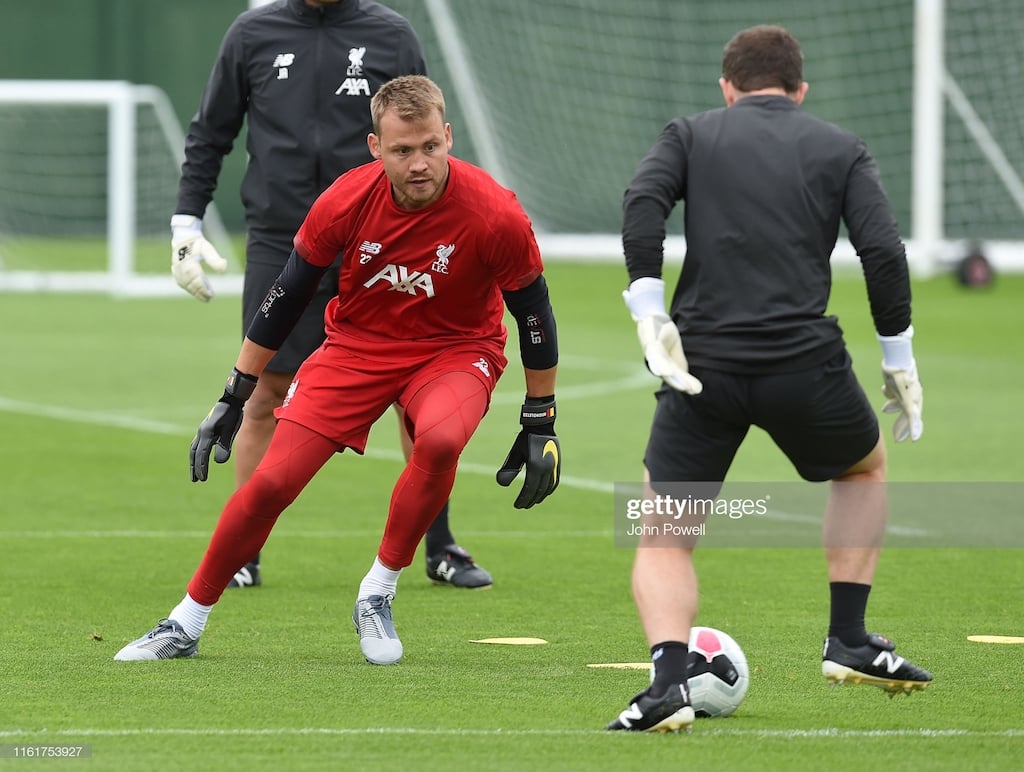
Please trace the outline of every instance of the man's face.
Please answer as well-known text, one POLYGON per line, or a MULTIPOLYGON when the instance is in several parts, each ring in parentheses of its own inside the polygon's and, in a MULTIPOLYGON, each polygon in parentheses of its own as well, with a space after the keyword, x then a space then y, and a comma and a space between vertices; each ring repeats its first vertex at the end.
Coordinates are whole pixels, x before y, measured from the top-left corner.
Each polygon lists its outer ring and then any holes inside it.
POLYGON ((404 120, 392 110, 388 110, 381 116, 379 134, 369 134, 368 143, 372 155, 383 162, 385 171, 392 185, 395 202, 403 209, 419 209, 435 202, 443 194, 449 173, 448 154, 452 145, 451 126, 443 121, 439 113, 434 112, 425 120, 409 122, 404 120))

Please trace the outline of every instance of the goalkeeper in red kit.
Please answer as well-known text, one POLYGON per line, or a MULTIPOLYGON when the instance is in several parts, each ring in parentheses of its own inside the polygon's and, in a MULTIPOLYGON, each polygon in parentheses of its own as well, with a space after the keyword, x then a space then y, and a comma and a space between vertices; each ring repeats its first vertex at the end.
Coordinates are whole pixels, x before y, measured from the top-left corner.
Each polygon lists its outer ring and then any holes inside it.
POLYGON ((317 199, 296 236, 291 257, 252 321, 222 396, 201 424, 190 450, 193 480, 207 479, 210 453, 220 463, 227 461, 246 401, 264 368, 306 306, 326 270, 341 255, 338 292, 325 313, 326 342, 303 363, 282 406, 276 412, 278 423, 270 447, 250 479, 226 503, 206 552, 180 603, 150 632, 120 649, 115 660, 155 660, 194 656, 209 614, 235 572, 262 548, 279 516, 333 454, 348 448, 363 454, 371 426, 395 403, 402 407, 413 444, 412 454, 395 485, 379 550, 358 589, 352 616, 364 658, 374 664, 394 664, 404 650, 393 624, 391 606, 402 569, 412 562, 417 545, 453 487, 459 457, 489 407, 491 395, 507 363, 503 317, 506 305, 517 323, 526 390, 517 437, 496 478, 507 487, 525 466, 525 478, 514 505, 523 509, 542 502, 558 485, 562 457, 555 431, 555 386, 558 354, 555 322, 532 225, 516 198, 481 169, 451 156, 452 135, 441 90, 426 76, 414 75, 393 79, 379 89, 370 103, 374 130, 367 138, 374 161, 345 173, 317 199))

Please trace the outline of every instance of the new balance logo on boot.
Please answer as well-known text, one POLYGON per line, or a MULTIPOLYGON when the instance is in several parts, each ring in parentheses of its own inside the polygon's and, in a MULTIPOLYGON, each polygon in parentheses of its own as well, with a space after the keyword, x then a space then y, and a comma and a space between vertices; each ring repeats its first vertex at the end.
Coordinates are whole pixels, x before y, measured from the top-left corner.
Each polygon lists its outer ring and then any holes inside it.
POLYGON ((489 589, 492 585, 493 581, 489 572, 475 563, 469 552, 457 544, 449 544, 441 552, 427 556, 426 574, 433 584, 448 585, 469 589, 489 589))
POLYGON ((892 696, 901 692, 906 694, 923 689, 932 681, 932 675, 903 657, 894 653, 895 643, 880 634, 870 634, 866 644, 854 647, 847 646, 837 637, 826 637, 823 654, 822 673, 832 685, 843 683, 864 684, 880 687, 892 696))
POLYGON ((258 563, 250 562, 237 571, 227 586, 228 589, 235 588, 257 587, 261 585, 260 567, 258 563))
POLYGON ((685 684, 676 684, 669 687, 663 695, 651 696, 650 688, 634 697, 629 706, 615 719, 607 725, 606 729, 610 731, 623 730, 665 733, 666 732, 691 731, 695 716, 694 711, 690 704, 689 693, 685 684))

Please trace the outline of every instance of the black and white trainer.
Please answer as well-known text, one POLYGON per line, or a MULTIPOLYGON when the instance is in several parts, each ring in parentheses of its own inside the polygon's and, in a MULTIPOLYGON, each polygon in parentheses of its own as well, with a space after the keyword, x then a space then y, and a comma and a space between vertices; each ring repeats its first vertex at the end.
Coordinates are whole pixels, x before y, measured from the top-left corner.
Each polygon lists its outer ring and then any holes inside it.
POLYGON ((487 570, 476 564, 468 551, 456 544, 450 544, 445 547, 443 551, 427 556, 426 573, 431 582, 440 585, 447 585, 469 589, 489 589, 493 583, 492 576, 487 570))
POLYGON ((610 731, 618 730, 661 733, 685 731, 690 733, 695 718, 695 714, 690 702, 687 684, 673 684, 662 694, 656 696, 651 694, 650 688, 634 697, 628 708, 622 711, 619 716, 607 725, 606 729, 610 731))
POLYGON ((895 644, 883 635, 871 633, 866 644, 854 647, 847 646, 837 637, 827 637, 824 644, 822 673, 831 684, 864 684, 880 687, 892 697, 900 693, 910 694, 914 691, 923 690, 932 680, 932 674, 894 652, 895 644))

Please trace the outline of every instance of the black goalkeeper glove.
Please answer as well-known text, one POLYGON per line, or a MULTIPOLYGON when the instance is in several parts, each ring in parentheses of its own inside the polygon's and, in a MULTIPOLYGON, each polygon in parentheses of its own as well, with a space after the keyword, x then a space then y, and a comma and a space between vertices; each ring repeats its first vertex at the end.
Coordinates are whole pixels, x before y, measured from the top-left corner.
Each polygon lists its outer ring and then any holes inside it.
POLYGON ((520 421, 522 428, 502 466, 497 472, 496 479, 499 484, 505 487, 509 486, 525 464, 526 472, 523 486, 514 503, 515 508, 529 508, 542 501, 557 488, 561 470, 560 446, 554 430, 555 414, 555 399, 553 395, 545 398, 527 397, 522 407, 520 421))
POLYGON ((223 395, 200 424, 190 450, 190 464, 192 481, 206 481, 208 477, 209 461, 211 450, 215 444, 214 457, 217 463, 225 463, 230 457, 232 444, 242 421, 244 403, 252 395, 257 383, 257 378, 233 369, 227 380, 223 395))

